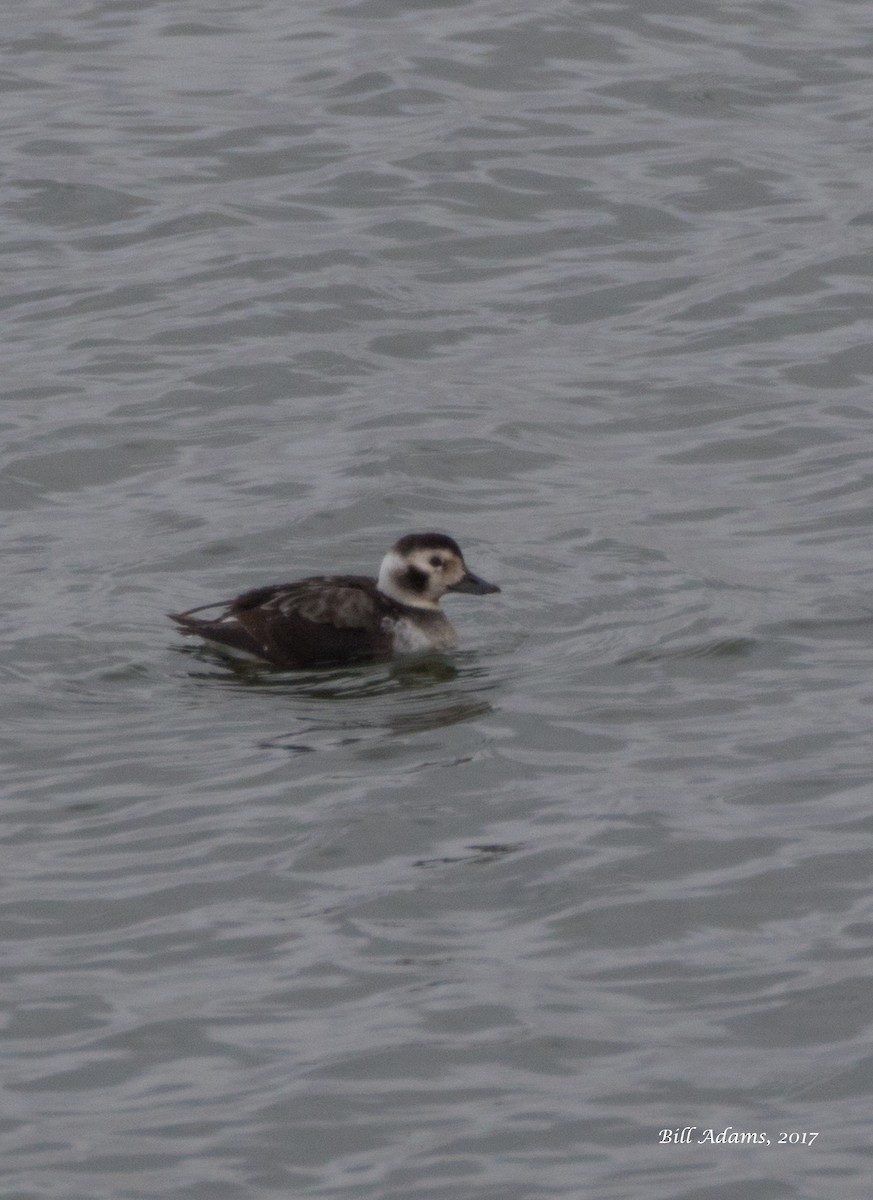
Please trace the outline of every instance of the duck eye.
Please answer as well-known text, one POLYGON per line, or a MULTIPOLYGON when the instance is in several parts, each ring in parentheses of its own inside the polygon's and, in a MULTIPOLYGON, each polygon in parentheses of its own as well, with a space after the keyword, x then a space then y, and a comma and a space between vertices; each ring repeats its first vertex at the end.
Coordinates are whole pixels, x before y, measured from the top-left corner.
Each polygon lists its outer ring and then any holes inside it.
POLYGON ((437 555, 431 557, 429 561, 431 566, 436 568, 444 566, 443 560, 437 555))

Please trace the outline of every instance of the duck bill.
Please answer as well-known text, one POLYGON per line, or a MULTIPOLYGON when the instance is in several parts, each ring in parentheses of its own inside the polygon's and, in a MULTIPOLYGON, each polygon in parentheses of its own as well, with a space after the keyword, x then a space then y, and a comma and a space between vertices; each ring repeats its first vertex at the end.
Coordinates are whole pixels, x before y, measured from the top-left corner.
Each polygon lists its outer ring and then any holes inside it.
POLYGON ((501 589, 497 586, 487 581, 467 570, 461 580, 449 586, 448 591, 480 595, 498 593, 501 589))

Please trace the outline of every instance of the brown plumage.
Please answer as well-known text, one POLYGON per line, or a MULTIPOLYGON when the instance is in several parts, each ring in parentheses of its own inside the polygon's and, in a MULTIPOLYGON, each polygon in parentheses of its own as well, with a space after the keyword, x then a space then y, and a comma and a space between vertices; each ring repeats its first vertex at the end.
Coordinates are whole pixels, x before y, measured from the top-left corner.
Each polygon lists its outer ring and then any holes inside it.
POLYGON ((169 615, 184 633, 197 635, 220 651, 286 668, 296 668, 385 656, 395 652, 451 649, 456 643, 455 631, 439 607, 440 596, 451 590, 483 594, 500 590, 468 571, 457 543, 443 534, 411 534, 401 539, 384 558, 378 581, 364 576, 321 576, 250 590, 231 600, 169 615), (212 619, 194 615, 212 608, 220 609, 212 619))

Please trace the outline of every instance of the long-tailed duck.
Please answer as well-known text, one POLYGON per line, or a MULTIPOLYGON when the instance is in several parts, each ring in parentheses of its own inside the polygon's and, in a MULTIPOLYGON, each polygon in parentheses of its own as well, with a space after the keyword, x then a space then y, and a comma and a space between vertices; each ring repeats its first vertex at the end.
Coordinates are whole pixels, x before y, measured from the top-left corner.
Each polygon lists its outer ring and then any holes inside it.
POLYGON ((468 571, 461 551, 454 539, 440 533, 416 533, 403 536, 383 558, 377 580, 360 576, 315 576, 287 584, 270 585, 245 592, 234 599, 201 606, 181 613, 169 614, 184 633, 200 636, 210 646, 234 657, 272 664, 284 668, 306 667, 416 651, 453 649, 457 643, 457 633, 438 605, 445 592, 496 593, 501 589, 468 571), (211 620, 194 616, 213 607, 220 610, 211 620))

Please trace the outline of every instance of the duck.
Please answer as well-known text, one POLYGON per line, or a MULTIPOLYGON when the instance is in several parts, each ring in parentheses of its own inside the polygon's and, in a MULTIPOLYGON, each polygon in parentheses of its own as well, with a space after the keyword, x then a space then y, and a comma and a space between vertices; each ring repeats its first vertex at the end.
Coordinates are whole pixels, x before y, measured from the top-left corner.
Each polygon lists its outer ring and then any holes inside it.
POLYGON ((502 589, 468 570, 459 544, 446 534, 432 532, 406 534, 383 557, 377 578, 352 575, 329 575, 309 577, 290 583, 261 586, 231 598, 168 615, 183 634, 199 637, 209 647, 231 657, 286 669, 305 668, 414 653, 449 651, 458 644, 457 633, 439 605, 446 593, 495 594, 502 589), (218 610, 209 618, 196 615, 212 609, 218 610))

